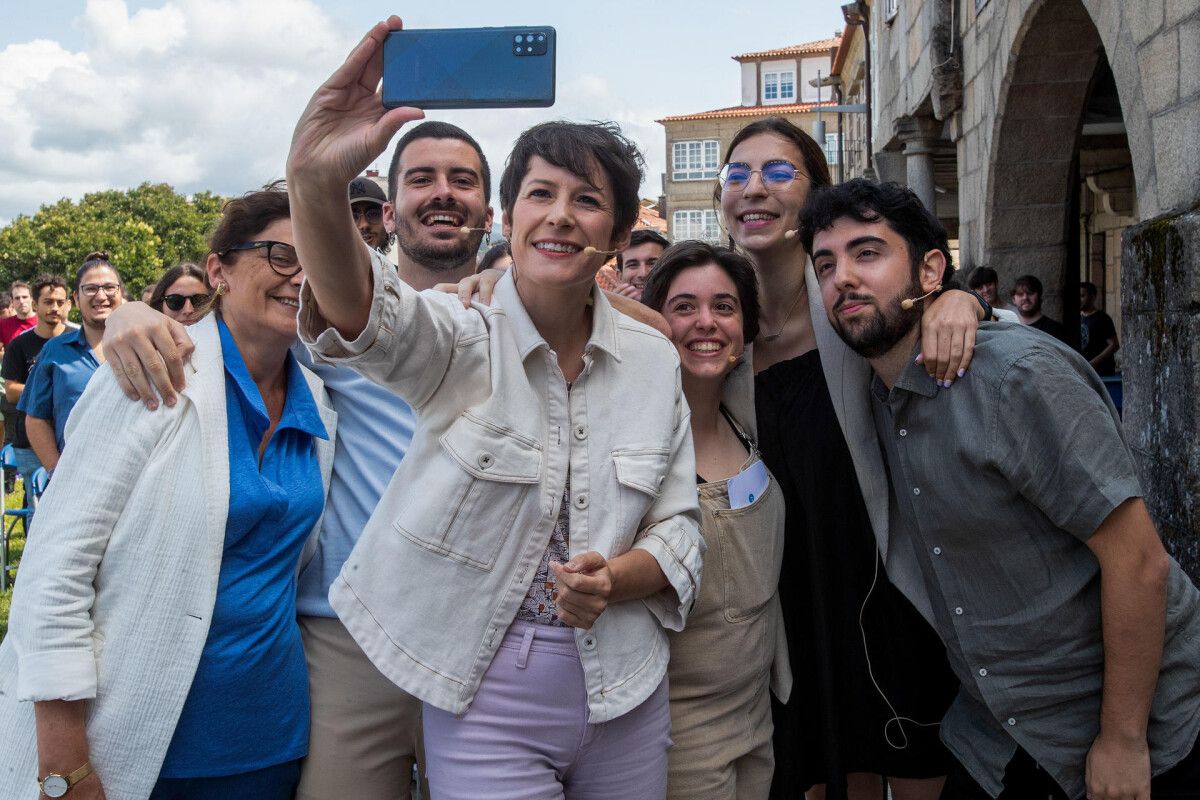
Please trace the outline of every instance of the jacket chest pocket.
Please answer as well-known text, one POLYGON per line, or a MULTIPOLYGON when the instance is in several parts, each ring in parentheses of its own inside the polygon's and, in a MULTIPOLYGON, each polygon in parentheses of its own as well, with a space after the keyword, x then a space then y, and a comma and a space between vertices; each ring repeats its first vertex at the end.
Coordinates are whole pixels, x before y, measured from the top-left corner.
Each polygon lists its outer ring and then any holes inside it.
POLYGON ((394 522, 395 529, 412 542, 442 556, 481 570, 491 570, 512 530, 521 509, 541 478, 543 452, 536 441, 464 413, 439 439, 442 450, 411 489, 410 501, 394 522))
POLYGON ((668 448, 647 447, 616 450, 612 452, 616 480, 618 484, 618 523, 617 540, 623 543, 631 543, 640 529, 642 520, 652 504, 661 495, 661 487, 667 472, 671 452, 668 448))

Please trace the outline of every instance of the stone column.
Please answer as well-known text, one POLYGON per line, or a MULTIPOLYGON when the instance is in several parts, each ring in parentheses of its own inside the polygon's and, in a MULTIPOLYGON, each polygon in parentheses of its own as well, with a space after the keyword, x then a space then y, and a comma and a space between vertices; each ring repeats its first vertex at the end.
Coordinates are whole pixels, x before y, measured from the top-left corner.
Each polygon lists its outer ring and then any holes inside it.
POLYGON ((922 201, 928 209, 936 215, 936 199, 934 187, 934 173, 933 154, 940 138, 942 123, 930 117, 924 116, 906 116, 898 119, 895 124, 895 134, 904 145, 903 153, 906 161, 906 183, 922 201))
POLYGON ((1170 552, 1196 582, 1200 583, 1200 448, 1197 444, 1197 432, 1200 428, 1200 268, 1200 203, 1187 210, 1171 212, 1128 228, 1123 237, 1122 268, 1122 306, 1123 420, 1127 439, 1137 462, 1148 508, 1170 552))

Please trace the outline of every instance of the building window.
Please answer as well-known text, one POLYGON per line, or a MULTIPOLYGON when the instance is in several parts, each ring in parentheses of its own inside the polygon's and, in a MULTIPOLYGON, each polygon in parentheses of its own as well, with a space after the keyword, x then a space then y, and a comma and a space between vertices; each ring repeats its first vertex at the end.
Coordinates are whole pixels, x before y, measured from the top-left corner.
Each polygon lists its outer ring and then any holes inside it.
POLYGON ((698 140, 673 143, 673 163, 672 180, 678 181, 695 180, 712 180, 716 178, 719 167, 719 140, 698 140))
POLYGON ((794 102, 795 98, 795 71, 774 71, 763 73, 763 104, 794 102))
POLYGON ((840 149, 840 134, 836 133, 827 133, 825 137, 824 147, 824 151, 827 162, 831 165, 836 165, 839 163, 840 149))
POLYGON ((712 242, 720 241, 721 233, 715 210, 680 210, 673 213, 673 226, 672 237, 675 242, 687 239, 697 239, 712 242))

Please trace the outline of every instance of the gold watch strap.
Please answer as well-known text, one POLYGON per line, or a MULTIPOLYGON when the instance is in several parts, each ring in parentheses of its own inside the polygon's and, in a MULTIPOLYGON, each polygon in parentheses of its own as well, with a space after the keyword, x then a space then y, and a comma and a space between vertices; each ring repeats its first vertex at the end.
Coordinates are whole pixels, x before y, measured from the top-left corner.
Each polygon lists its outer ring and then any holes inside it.
MULTIPOLYGON (((92 767, 89 760, 80 767, 66 775, 59 775, 65 779, 69 789, 87 777, 92 773, 92 767)), ((52 772, 45 777, 38 780, 39 789, 41 789, 44 781, 52 775, 57 774, 52 772)))

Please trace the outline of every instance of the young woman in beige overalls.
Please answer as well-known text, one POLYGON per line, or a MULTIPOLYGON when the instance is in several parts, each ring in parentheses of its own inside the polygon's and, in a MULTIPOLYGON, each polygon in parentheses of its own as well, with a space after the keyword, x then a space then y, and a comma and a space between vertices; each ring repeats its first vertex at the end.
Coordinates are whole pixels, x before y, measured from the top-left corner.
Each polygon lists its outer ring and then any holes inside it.
POLYGON ((758 333, 758 292, 754 269, 746 258, 726 248, 688 240, 665 251, 644 288, 644 302, 664 315, 681 358, 683 387, 691 412, 703 535, 708 548, 699 592, 685 631, 670 634, 669 684, 673 747, 669 754, 669 797, 720 800, 755 800, 768 797, 773 771, 769 689, 786 701, 791 681, 777 589, 783 547, 784 504, 779 487, 761 461, 755 444, 750 367, 742 353, 758 333))

